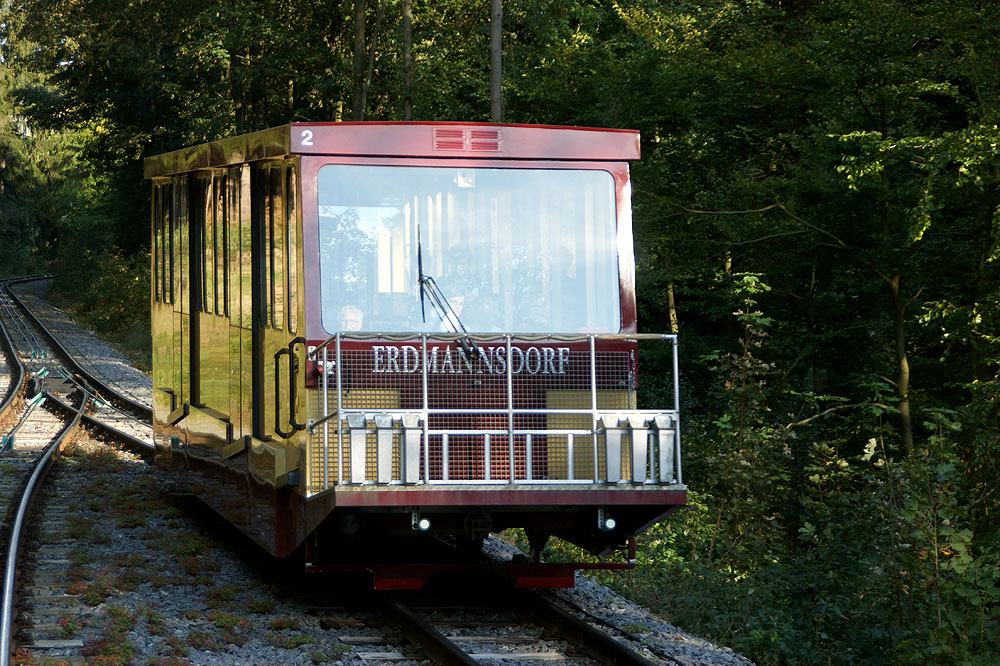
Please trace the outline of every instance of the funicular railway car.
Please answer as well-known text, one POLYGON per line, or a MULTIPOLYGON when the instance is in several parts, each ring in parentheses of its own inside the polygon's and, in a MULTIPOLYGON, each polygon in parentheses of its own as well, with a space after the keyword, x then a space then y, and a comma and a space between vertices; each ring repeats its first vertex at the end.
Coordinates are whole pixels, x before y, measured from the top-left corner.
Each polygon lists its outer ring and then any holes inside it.
MULTIPOLYGON (((676 338, 637 334, 628 162, 639 158, 639 137, 635 131, 468 123, 298 123, 147 158, 144 172, 152 184, 152 311, 155 438, 158 464, 175 473, 207 504, 277 557, 302 554, 311 570, 371 570, 377 587, 417 587, 437 568, 474 566, 485 535, 508 528, 523 527, 536 553, 553 534, 598 554, 634 547, 634 535, 685 503, 679 448, 676 338), (654 410, 636 409, 637 349, 644 336, 666 347, 673 401, 654 410)), ((573 565, 549 565, 531 560, 508 565, 520 585, 571 585, 573 565)))

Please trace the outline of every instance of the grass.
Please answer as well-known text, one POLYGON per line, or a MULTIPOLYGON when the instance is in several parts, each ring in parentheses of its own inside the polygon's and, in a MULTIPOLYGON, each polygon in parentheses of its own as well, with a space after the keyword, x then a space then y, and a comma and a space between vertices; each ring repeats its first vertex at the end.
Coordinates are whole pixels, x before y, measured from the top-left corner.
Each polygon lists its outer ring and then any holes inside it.
POLYGON ((283 616, 272 620, 268 623, 268 627, 274 631, 295 630, 299 629, 300 625, 299 620, 287 616, 283 616))
POLYGON ((72 638, 81 627, 81 625, 78 617, 70 615, 59 616, 57 622, 58 631, 57 633, 59 639, 66 640, 72 638))
POLYGON ((109 606, 105 611, 107 619, 103 633, 100 637, 87 643, 82 651, 87 660, 88 666, 126 666, 132 663, 135 653, 135 647, 127 638, 128 632, 136 625, 136 617, 123 608, 115 606, 109 606))
POLYGON ((277 602, 271 599, 254 599, 247 602, 247 611, 254 614, 266 614, 272 612, 277 605, 277 602))
POLYGON ((144 613, 147 629, 151 635, 164 636, 167 634, 167 629, 166 618, 160 613, 151 609, 145 609, 144 613))
POLYGON ((315 642, 314 638, 308 634, 302 633, 287 635, 279 633, 269 635, 267 641, 272 646, 290 650, 299 648, 304 645, 310 644, 315 642))
POLYGON ((234 583, 227 583, 208 590, 205 594, 206 605, 213 609, 218 609, 232 602, 237 596, 241 589, 240 586, 234 583))

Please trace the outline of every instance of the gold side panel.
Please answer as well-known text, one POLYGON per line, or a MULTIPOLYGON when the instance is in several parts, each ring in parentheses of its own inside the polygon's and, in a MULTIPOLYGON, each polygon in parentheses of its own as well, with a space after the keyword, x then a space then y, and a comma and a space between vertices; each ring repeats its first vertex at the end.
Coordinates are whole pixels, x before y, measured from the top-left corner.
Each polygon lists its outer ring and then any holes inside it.
POLYGON ((267 442, 249 437, 250 443, 248 459, 248 470, 256 481, 267 484, 277 486, 285 485, 290 470, 287 461, 285 446, 281 443, 267 442))

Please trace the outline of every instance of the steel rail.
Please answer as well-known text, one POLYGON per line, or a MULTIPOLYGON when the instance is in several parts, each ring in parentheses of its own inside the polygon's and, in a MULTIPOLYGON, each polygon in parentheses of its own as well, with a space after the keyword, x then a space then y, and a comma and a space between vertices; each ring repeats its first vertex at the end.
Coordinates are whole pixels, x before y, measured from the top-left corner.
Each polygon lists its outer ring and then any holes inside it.
MULTIPOLYGON (((152 411, 151 407, 119 393, 78 363, 75 359, 54 335, 17 296, 10 288, 9 293, 15 302, 28 316, 31 320, 43 333, 47 340, 63 357, 66 364, 77 374, 82 377, 96 389, 114 397, 118 401, 127 404, 130 408, 139 413, 151 423, 152 419, 152 411)), ((7 282, 17 284, 45 279, 51 279, 53 275, 45 275, 12 279, 7 282)))
MULTIPOLYGON (((93 416, 84 413, 81 420, 85 425, 96 428, 123 443, 126 449, 141 456, 148 457, 155 454, 155 446, 147 441, 120 430, 104 422, 93 416)), ((47 394, 48 400, 60 408, 67 411, 75 408, 65 403, 55 396, 47 394)), ((94 396, 86 395, 88 400, 94 396)))
POLYGON ((535 592, 524 590, 518 590, 511 596, 518 608, 525 608, 534 620, 558 634, 564 639, 580 647, 602 664, 620 666, 656 666, 656 663, 638 653, 599 630, 535 592))
POLYGON ((15 517, 11 528, 5 566, 2 600, 0 600, 0 666, 9 666, 13 650, 14 592, 16 580, 18 560, 25 520, 29 509, 35 499, 42 480, 50 470, 55 454, 59 452, 68 440, 68 436, 79 427, 86 404, 86 397, 82 397, 79 408, 75 408, 74 418, 63 428, 37 461, 21 497, 15 517))
POLYGON ((383 597, 378 600, 380 612, 402 631, 404 636, 424 653, 431 661, 442 666, 478 666, 479 662, 474 659, 436 629, 395 598, 383 597))
POLYGON ((4 281, 0 306, 4 314, 10 319, 12 327, 10 333, 12 341, 15 337, 19 337, 27 349, 30 350, 30 357, 34 360, 45 358, 44 351, 39 348, 38 340, 32 335, 22 317, 19 315, 8 288, 8 281, 4 281))
POLYGON ((674 656, 669 654, 665 654, 664 650, 652 644, 645 643, 642 636, 631 631, 625 628, 615 626, 606 619, 595 615, 571 601, 562 598, 562 603, 571 608, 573 612, 587 617, 589 623, 594 623, 608 627, 638 643, 644 644, 647 650, 653 654, 658 658, 681 666, 687 666, 686 663, 679 660, 674 656))
MULTIPOLYGON (((15 408, 24 385, 25 368, 18 355, 5 325, 0 327, 0 344, 7 359, 11 377, 6 393, 0 406, 0 422, 15 408)), ((7 281, 3 281, 1 288, 7 290, 7 281)))
MULTIPOLYGON (((505 608, 528 618, 533 622, 556 634, 568 644, 578 647, 600 664, 608 666, 657 666, 656 662, 644 656, 535 592, 528 590, 512 589, 501 583, 489 588, 493 593, 496 608, 505 608)), ((411 610, 395 597, 387 596, 376 600, 381 614, 400 629, 405 637, 436 663, 446 666, 467 666, 479 663, 476 659, 411 610)))
MULTIPOLYGON (((76 408, 47 393, 43 393, 52 405, 73 415, 72 420, 60 432, 39 458, 23 491, 10 532, 0 607, 0 666, 9 666, 13 652, 14 595, 17 575, 17 565, 27 514, 37 495, 38 488, 50 469, 55 456, 65 445, 69 438, 83 423, 99 428, 125 444, 127 448, 147 457, 154 449, 149 443, 84 414, 87 403, 93 397, 92 393, 78 383, 81 394, 80 404, 76 408)), ((11 412, 24 387, 25 367, 14 345, 6 326, 0 325, 0 344, 9 362, 11 378, 6 395, 0 407, 0 419, 11 412)), ((123 397, 79 366, 68 352, 9 288, 10 282, 24 282, 33 279, 46 279, 51 275, 26 279, 11 279, 0 281, 0 287, 30 318, 61 353, 85 380, 101 386, 108 393, 118 398, 123 397)), ((141 411, 150 411, 148 407, 124 397, 124 402, 141 411)))

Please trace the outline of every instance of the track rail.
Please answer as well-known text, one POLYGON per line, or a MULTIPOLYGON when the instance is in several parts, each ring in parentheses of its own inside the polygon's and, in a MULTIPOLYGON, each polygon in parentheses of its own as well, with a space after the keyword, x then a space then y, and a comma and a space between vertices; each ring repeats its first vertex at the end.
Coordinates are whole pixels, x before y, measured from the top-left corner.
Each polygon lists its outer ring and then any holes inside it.
MULTIPOLYGON (((536 592, 489 585, 476 588, 479 599, 469 605, 483 607, 492 617, 513 612, 517 619, 509 623, 519 636, 492 635, 481 639, 484 643, 521 644, 530 649, 540 643, 551 649, 544 636, 555 635, 569 647, 561 656, 548 651, 507 654, 505 658, 518 658, 528 661, 542 659, 594 663, 611 666, 657 666, 654 662, 536 592), (544 638, 524 636, 523 627, 536 626, 544 638), (484 596, 490 600, 485 605, 481 600, 484 596), (579 652, 587 655, 581 659, 579 652)), ((428 609, 419 596, 410 599, 409 604, 397 596, 388 595, 377 598, 376 605, 380 616, 392 625, 411 643, 435 663, 445 666, 472 666, 500 655, 476 652, 469 636, 448 637, 437 625, 442 621, 424 618, 439 614, 432 603, 428 609)), ((489 620, 483 623, 483 634, 495 631, 495 625, 509 622, 489 620)), ((463 627, 476 626, 474 622, 462 622, 463 627)))
POLYGON ((73 408, 55 400, 62 408, 71 412, 73 416, 36 461, 17 506, 16 514, 11 526, 6 556, 2 599, 0 607, 0 646, 10 646, 0 651, 0 666, 8 666, 13 649, 13 639, 15 612, 14 592, 17 584, 17 574, 20 563, 20 553, 24 540, 25 522, 30 508, 38 494, 44 479, 50 470, 56 454, 70 441, 71 437, 79 427, 87 400, 82 399, 77 407, 73 408))
POLYGON ((656 666, 653 662, 613 639, 608 635, 537 593, 523 590, 516 593, 520 601, 536 621, 583 649, 602 664, 613 665, 656 666))
MULTIPOLYGON (((12 340, 5 326, 0 326, 0 346, 6 359, 8 368, 8 384, 3 399, 0 403, 0 423, 4 423, 17 407, 24 387, 25 367, 18 357, 12 340)), ((2 291, 6 292, 6 283, 2 287, 2 291)), ((4 297, 0 293, 0 298, 4 297)))
POLYGON ((53 275, 44 275, 31 277, 17 278, 6 281, 5 288, 13 301, 42 333, 49 345, 53 347, 60 357, 60 361, 76 375, 83 379, 99 393, 118 404, 124 405, 147 422, 152 423, 152 410, 150 406, 139 402, 117 391, 78 362, 59 340, 55 336, 8 286, 12 284, 19 284, 40 280, 51 279, 53 275))
MULTIPOLYGON (((82 425, 86 425, 121 443, 127 448, 142 455, 150 455, 153 450, 152 443, 107 423, 106 418, 120 423, 123 418, 138 420, 148 426, 152 416, 150 408, 117 391, 78 362, 43 323, 9 288, 10 284, 50 278, 51 275, 0 281, 0 296, 5 321, 0 322, 0 344, 6 357, 10 380, 0 410, 0 422, 10 422, 20 406, 26 389, 27 365, 21 357, 26 352, 35 367, 41 357, 47 360, 44 371, 36 369, 36 381, 57 363, 63 367, 57 370, 69 380, 66 389, 77 396, 73 406, 49 392, 40 390, 28 405, 32 409, 44 399, 47 404, 65 415, 66 423, 37 456, 16 501, 16 509, 12 503, 10 528, 8 532, 3 589, 0 598, 0 666, 8 666, 16 646, 14 638, 15 606, 21 555, 25 545, 24 535, 29 511, 56 457, 82 425), (86 408, 97 403, 120 405, 121 410, 106 410, 103 417, 84 414, 86 408), (20 353, 8 329, 8 323, 16 327, 22 349, 20 353), (44 341, 37 339, 34 331, 39 332, 44 341), (27 322, 17 321, 22 313, 27 322)), ((18 427, 31 419, 29 408, 22 417, 18 427)), ((4 445, 13 443, 13 433, 4 437, 4 445)))

